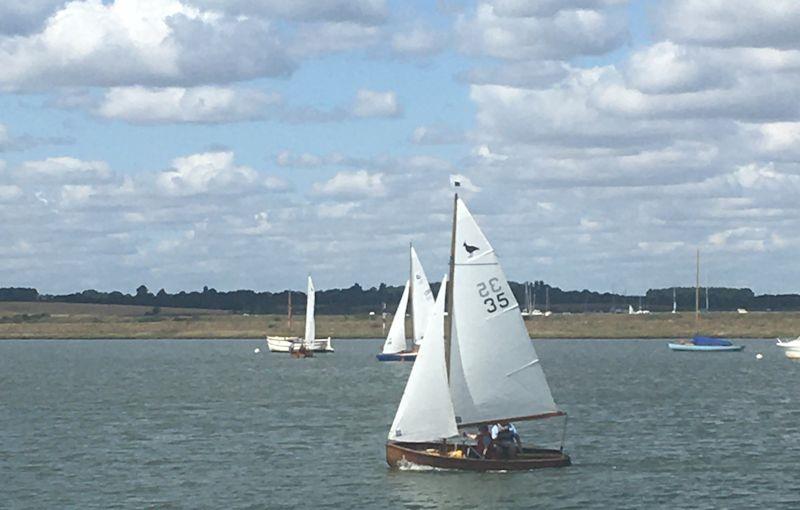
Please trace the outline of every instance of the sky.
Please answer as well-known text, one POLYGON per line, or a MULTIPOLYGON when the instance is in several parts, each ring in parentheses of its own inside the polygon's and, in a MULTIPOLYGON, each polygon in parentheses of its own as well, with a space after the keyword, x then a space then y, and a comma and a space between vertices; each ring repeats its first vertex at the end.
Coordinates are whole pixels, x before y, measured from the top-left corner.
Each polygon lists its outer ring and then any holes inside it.
POLYGON ((448 260, 453 174, 464 182, 460 192, 494 246, 511 281, 542 280, 563 288, 638 293, 650 288, 694 285, 694 250, 701 249, 703 285, 749 287, 760 293, 800 292, 800 35, 800 2, 789 0, 508 0, 465 1, 319 0, 4 0, 0 12, 0 286, 36 287, 40 292, 61 293, 87 289, 132 291, 141 284, 171 292, 203 288, 271 290, 304 289, 306 274, 313 274, 317 288, 402 284, 407 277, 409 241, 414 243, 431 280, 442 278, 448 260))

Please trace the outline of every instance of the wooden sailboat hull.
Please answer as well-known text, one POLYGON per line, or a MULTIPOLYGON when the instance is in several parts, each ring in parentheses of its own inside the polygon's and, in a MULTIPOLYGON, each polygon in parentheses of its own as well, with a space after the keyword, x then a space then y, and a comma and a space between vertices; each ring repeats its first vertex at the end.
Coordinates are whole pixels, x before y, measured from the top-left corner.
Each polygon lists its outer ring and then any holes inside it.
POLYGON ((671 350, 676 351, 712 352, 737 352, 743 350, 745 346, 739 345, 722 346, 706 345, 699 345, 675 343, 669 343, 668 345, 671 350))
POLYGON ((468 445, 448 444, 443 448, 442 443, 408 443, 393 441, 388 441, 386 445, 386 460, 389 466, 397 468, 409 463, 415 465, 446 469, 477 471, 524 471, 536 469, 562 467, 571 465, 570 457, 561 451, 549 449, 525 448, 515 459, 480 459, 467 457, 467 450, 472 448, 468 445), (460 450, 461 456, 453 457, 447 454, 460 450))
POLYGON ((375 356, 380 361, 386 361, 384 362, 393 361, 415 361, 417 356, 417 352, 401 352, 397 353, 380 353, 375 356))

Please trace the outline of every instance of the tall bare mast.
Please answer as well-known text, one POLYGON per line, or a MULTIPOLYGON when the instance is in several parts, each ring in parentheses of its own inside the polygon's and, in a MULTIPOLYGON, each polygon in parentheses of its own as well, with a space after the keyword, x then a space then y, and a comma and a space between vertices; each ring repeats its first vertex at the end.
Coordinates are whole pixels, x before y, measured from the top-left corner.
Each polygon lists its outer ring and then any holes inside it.
POLYGON ((451 239, 451 248, 449 266, 449 274, 446 289, 446 303, 445 332, 444 336, 445 340, 445 356, 447 376, 449 381, 450 369, 450 357, 452 333, 453 309, 453 287, 455 260, 456 234, 457 210, 458 196, 455 192, 453 206, 453 217, 451 239))
POLYGON ((290 337, 291 336, 292 326, 292 291, 288 289, 288 293, 287 320, 289 332, 290 337))
POLYGON ((700 294, 699 290, 700 276, 700 262, 699 247, 696 252, 696 294, 695 321, 695 325, 697 330, 699 331, 699 310, 700 294))

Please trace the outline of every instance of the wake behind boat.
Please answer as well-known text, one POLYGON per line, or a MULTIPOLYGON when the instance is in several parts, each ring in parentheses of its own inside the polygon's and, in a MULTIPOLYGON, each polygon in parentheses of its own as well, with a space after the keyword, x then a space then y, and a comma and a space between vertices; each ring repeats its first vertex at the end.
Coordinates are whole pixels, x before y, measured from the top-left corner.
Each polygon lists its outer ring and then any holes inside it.
MULTIPOLYGON (((270 352, 277 352, 295 354, 299 353, 322 352, 334 352, 332 346, 330 337, 322 339, 315 337, 315 290, 313 282, 309 275, 307 283, 307 300, 305 322, 305 334, 303 338, 287 336, 267 336, 266 339, 270 352)), ((289 317, 291 317, 291 300, 289 297, 289 317)), ((295 355, 295 357, 310 357, 310 355, 299 356, 295 355)))
POLYGON ((458 443, 447 440, 459 435, 459 429, 503 422, 533 420, 565 415, 554 402, 542 368, 526 329, 517 304, 493 249, 462 201, 455 196, 450 275, 444 278, 418 354, 389 432, 386 447, 386 462, 393 467, 400 467, 407 463, 444 468, 480 471, 499 470, 523 470, 570 465, 570 457, 560 450, 524 446, 515 456, 501 457, 479 454, 476 446, 463 440, 458 443), (447 299, 448 320, 445 326, 445 303, 447 299))
POLYGON ((410 278, 406 283, 381 353, 375 355, 379 361, 415 361, 417 356, 417 348, 422 341, 427 323, 431 314, 434 301, 428 280, 414 247, 409 246, 409 258, 410 278), (412 349, 408 349, 406 345, 406 330, 405 325, 409 299, 410 297, 411 303, 412 349))

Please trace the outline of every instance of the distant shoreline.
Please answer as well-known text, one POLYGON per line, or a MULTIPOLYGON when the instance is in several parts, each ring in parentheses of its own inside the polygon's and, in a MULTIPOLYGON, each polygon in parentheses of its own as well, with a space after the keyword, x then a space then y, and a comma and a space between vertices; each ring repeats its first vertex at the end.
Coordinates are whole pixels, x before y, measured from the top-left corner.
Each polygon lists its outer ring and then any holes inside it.
MULTIPOLYGON (((117 305, 23 302, 0 302, 0 339, 262 339, 267 335, 302 335, 304 316, 296 316, 289 332, 286 316, 237 314, 216 310, 163 308, 154 313, 152 307, 117 305)), ((644 315, 586 313, 582 314, 554 314, 548 317, 537 316, 525 321, 530 337, 538 339, 671 339, 691 336, 696 332, 694 313, 655 313, 644 315)), ((699 330, 703 335, 736 338, 796 338, 800 333, 800 312, 756 312, 745 314, 730 312, 702 313, 699 330)), ((317 336, 346 339, 372 339, 385 337, 381 317, 375 316, 317 315, 317 336)))

